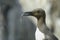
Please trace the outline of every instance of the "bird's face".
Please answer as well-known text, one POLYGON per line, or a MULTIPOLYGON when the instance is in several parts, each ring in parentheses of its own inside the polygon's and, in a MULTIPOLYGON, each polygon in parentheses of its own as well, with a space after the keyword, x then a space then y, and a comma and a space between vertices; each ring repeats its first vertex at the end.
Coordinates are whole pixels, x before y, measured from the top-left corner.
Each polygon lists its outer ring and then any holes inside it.
POLYGON ((34 10, 30 12, 25 12, 25 15, 28 16, 33 16, 37 18, 38 20, 42 17, 45 17, 45 11, 41 9, 37 10, 34 10))
POLYGON ((40 17, 45 17, 46 15, 45 16, 45 11, 41 9, 37 10, 32 11, 32 16, 34 16, 38 19, 42 18, 40 17))

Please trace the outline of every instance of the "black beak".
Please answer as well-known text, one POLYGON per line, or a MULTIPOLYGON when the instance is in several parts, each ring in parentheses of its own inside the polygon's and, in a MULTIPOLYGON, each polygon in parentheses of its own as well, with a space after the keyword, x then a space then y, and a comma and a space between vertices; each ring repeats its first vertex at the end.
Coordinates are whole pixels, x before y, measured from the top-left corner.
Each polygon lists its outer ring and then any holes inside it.
POLYGON ((25 12, 23 16, 33 16, 32 13, 33 12, 25 12))

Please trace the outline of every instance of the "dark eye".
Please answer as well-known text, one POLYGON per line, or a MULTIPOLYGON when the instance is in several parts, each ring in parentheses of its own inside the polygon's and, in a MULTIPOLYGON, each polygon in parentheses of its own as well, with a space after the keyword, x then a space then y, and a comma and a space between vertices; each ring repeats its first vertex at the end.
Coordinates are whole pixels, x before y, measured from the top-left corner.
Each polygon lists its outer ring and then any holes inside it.
POLYGON ((40 13, 39 9, 37 12, 38 13, 40 13))

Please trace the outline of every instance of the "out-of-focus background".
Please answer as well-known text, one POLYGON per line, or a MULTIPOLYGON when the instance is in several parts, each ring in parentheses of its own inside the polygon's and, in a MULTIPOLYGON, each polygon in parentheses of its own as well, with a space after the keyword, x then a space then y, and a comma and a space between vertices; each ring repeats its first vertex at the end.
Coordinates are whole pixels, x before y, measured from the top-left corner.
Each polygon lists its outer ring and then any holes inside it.
MULTIPOLYGON (((54 30, 53 34, 60 40, 60 0, 19 0, 19 2, 22 6, 23 13, 24 12, 30 12, 36 9, 40 9, 40 8, 44 10, 46 14, 46 19, 45 20, 46 24, 49 29, 54 30)), ((35 35, 36 40, 43 40, 45 38, 44 33, 41 32, 37 26, 37 18, 33 17, 30 16, 29 18, 34 22, 36 26, 36 30, 35 35)), ((3 23, 2 24, 3 20, 2 17, 3 19, 2 14, 2 12, 0 11, 1 12, 0 15, 1 13, 0 18, 1 18, 0 21, 0 27, 1 25, 0 31, 2 29, 3 23)), ((2 34, 1 31, 0 34, 2 34)), ((0 38, 1 40, 1 35, 0 38)), ((0 9, 1 9, 1 8, 0 7, 0 9)), ((12 10, 13 10, 13 9, 12 8, 12 10)), ((13 11, 13 13, 14 13, 14 12, 13 11)))

